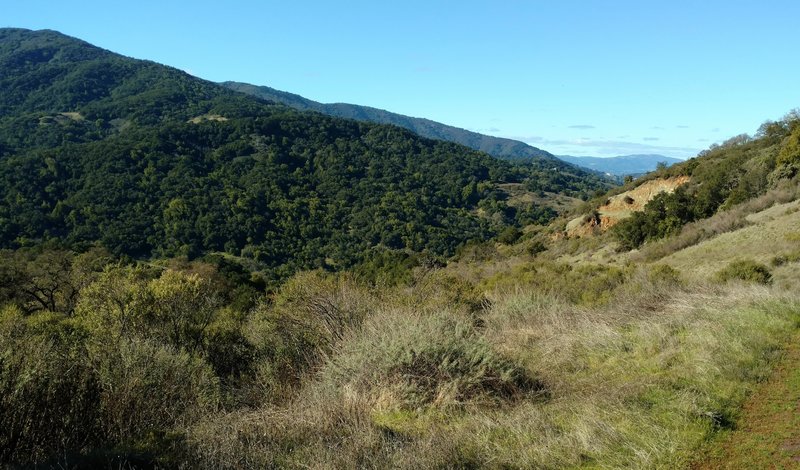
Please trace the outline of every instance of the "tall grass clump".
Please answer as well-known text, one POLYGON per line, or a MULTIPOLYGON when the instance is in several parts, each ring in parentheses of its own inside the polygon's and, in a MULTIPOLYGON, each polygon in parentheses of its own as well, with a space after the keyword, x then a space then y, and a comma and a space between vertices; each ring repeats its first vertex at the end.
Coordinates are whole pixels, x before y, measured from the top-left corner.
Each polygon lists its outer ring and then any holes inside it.
POLYGON ((370 319, 359 334, 343 344, 330 359, 322 373, 322 380, 337 387, 350 389, 381 402, 383 408, 412 409, 428 406, 444 407, 461 405, 475 401, 488 403, 513 400, 544 391, 543 384, 529 375, 527 371, 496 352, 476 330, 471 320, 449 312, 421 313, 417 312, 395 313, 383 312, 370 319))
POLYGON ((254 347, 255 382, 261 386, 256 390, 266 395, 262 399, 280 399, 291 393, 309 371, 316 367, 348 333, 358 328, 375 306, 376 298, 367 288, 357 283, 346 274, 328 275, 318 271, 297 274, 278 290, 271 302, 264 302, 256 307, 243 327, 245 339, 254 347))

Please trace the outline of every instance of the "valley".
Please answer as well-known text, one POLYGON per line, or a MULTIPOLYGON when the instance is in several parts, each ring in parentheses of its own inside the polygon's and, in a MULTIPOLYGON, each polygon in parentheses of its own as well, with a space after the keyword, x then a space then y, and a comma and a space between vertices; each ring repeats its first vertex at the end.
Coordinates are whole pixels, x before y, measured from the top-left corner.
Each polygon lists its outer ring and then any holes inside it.
POLYGON ((229 82, 222 86, 153 62, 130 59, 57 32, 0 28, 0 349, 0 465, 26 468, 755 468, 777 455, 787 468, 797 461, 792 416, 800 311, 800 118, 795 110, 749 135, 737 136, 694 157, 617 184, 595 173, 558 161, 549 153, 498 154, 453 136, 434 136, 391 122, 340 115, 296 95, 229 82))

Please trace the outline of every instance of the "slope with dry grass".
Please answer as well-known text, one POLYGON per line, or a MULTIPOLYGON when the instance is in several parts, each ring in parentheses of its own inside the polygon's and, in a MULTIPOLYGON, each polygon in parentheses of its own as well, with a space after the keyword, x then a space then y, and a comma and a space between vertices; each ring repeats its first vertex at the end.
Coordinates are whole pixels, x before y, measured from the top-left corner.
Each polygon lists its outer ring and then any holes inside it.
POLYGON ((251 466, 311 467, 424 468, 447 466, 472 466, 494 468, 560 468, 582 466, 641 468, 675 468, 688 462, 696 448, 716 430, 730 426, 749 391, 768 373, 771 362, 800 318, 798 299, 770 288, 737 284, 687 287, 674 276, 660 269, 636 272, 613 291, 614 301, 591 309, 520 286, 517 292, 496 295, 494 303, 476 318, 468 309, 445 311, 421 300, 415 289, 382 300, 382 306, 360 326, 349 331, 289 403, 211 417, 188 430, 189 445, 198 465, 243 468, 251 466))

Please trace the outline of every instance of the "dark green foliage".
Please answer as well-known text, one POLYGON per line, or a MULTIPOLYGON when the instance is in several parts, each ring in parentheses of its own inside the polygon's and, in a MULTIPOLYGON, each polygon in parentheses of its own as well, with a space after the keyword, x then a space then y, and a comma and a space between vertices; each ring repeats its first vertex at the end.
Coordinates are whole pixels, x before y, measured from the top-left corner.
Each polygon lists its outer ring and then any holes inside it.
POLYGON ((674 193, 661 193, 652 199, 641 212, 635 212, 628 218, 615 225, 613 229, 623 249, 632 249, 637 247, 648 240, 661 238, 676 233, 686 223, 696 219, 697 215, 694 210, 695 201, 684 191, 679 189, 674 193))
POLYGON ((407 283, 411 281, 413 268, 419 266, 421 262, 427 261, 426 257, 422 255, 411 254, 405 251, 395 250, 373 250, 366 258, 363 262, 356 266, 352 270, 360 279, 382 285, 394 285, 407 283))
POLYGON ((508 227, 501 232, 497 237, 497 242, 508 245, 514 244, 522 235, 522 231, 515 227, 508 227))
POLYGON ((77 257, 70 251, 38 248, 17 250, 0 250, 0 305, 7 303, 14 304, 27 314, 44 311, 72 314, 76 304, 79 290, 92 281, 94 277, 111 259, 109 254, 101 249, 93 249, 77 257))
POLYGON ((526 252, 530 255, 534 257, 543 252, 547 250, 547 247, 543 241, 539 240, 535 240, 529 244, 526 248, 526 252))
POLYGON ((451 143, 424 139, 397 127, 337 119, 310 112, 300 112, 245 96, 158 64, 121 57, 51 31, 5 30, 0 33, 0 139, 0 247, 16 248, 56 240, 72 248, 98 242, 116 254, 144 257, 156 255, 194 258, 210 252, 225 252, 251 260, 268 269, 273 282, 303 268, 341 269, 361 263, 374 247, 449 255, 469 239, 487 240, 509 225, 547 222, 555 212, 536 206, 517 211, 498 196, 497 183, 528 181, 527 185, 579 195, 606 185, 603 181, 547 163, 515 166, 451 143), (477 216, 475 207, 488 208, 484 217, 477 216))
POLYGON ((767 266, 752 260, 739 260, 731 263, 726 267, 716 273, 717 280, 724 282, 731 280, 741 280, 764 284, 770 284, 772 281, 772 276, 767 266))

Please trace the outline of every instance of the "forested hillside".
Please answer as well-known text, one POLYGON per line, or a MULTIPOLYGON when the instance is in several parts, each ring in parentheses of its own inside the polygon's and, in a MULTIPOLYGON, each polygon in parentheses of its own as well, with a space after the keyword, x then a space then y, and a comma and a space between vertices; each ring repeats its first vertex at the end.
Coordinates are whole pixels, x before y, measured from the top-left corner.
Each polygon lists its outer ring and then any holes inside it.
POLYGON ((608 183, 577 170, 544 166, 514 166, 455 144, 421 138, 404 129, 328 117, 259 100, 155 63, 125 58, 55 32, 5 29, 0 32, 0 202, 0 247, 17 248, 52 241, 76 247, 98 242, 115 253, 140 257, 184 255, 191 257, 218 250, 252 259, 281 277, 301 267, 343 268, 364 260, 376 251, 399 249, 447 256, 469 239, 488 239, 507 227, 547 221, 555 215, 551 208, 531 205, 510 208, 497 183, 524 183, 531 191, 549 191, 584 197, 608 183))

